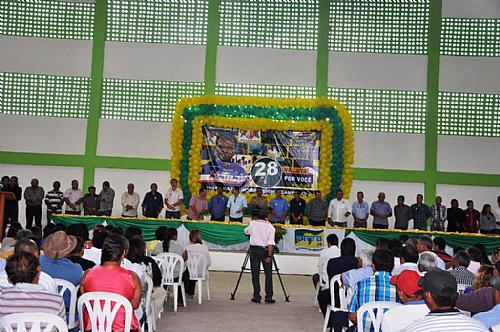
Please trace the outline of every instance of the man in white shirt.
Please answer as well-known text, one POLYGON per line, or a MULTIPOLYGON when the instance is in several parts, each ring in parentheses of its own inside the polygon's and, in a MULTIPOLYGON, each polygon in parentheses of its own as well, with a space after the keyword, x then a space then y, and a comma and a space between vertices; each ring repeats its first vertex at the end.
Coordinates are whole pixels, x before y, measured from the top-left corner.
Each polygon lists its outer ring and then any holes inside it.
POLYGON ((71 188, 67 189, 64 193, 63 197, 66 204, 65 210, 65 214, 80 215, 81 213, 81 209, 80 205, 84 196, 83 191, 78 188, 79 184, 77 180, 73 180, 71 183, 71 188))
POLYGON ((333 226, 346 227, 347 225, 347 217, 351 214, 349 206, 347 202, 343 198, 343 191, 339 189, 336 194, 336 198, 331 201, 329 205, 327 217, 328 222, 333 226))
POLYGON ((164 200, 166 208, 165 219, 180 219, 180 207, 183 202, 183 194, 182 190, 178 188, 178 183, 177 179, 171 179, 170 183, 171 187, 166 192, 164 200))
POLYGON ((122 217, 137 217, 138 213, 137 209, 140 202, 140 198, 138 194, 134 191, 134 184, 130 183, 127 186, 127 192, 123 193, 121 198, 121 202, 123 209, 122 213, 122 217))
POLYGON ((232 187, 232 194, 228 201, 227 208, 229 212, 229 221, 242 222, 243 220, 243 213, 247 206, 246 198, 241 195, 238 187, 232 187))
POLYGON ((491 208, 492 212, 495 216, 496 220, 496 229, 499 230, 500 230, 500 196, 498 196, 497 199, 497 205, 493 204, 490 206, 492 206, 491 208))
POLYGON ((269 221, 271 218, 271 210, 268 208, 261 208, 259 211, 258 219, 250 222, 249 226, 244 231, 245 234, 250 236, 250 246, 249 250, 253 290, 253 296, 251 301, 255 303, 260 303, 261 301, 259 276, 261 262, 263 266, 265 274, 265 303, 276 303, 273 298, 272 271, 272 260, 275 243, 275 229, 269 221))
POLYGON ((406 270, 412 270, 419 273, 418 265, 417 265, 419 257, 418 251, 413 245, 407 245, 402 248, 400 260, 401 265, 394 268, 392 274, 393 276, 397 275, 406 270))
POLYGON ((318 262, 318 272, 312 276, 313 283, 315 288, 320 279, 320 273, 324 281, 328 281, 328 276, 326 270, 327 264, 330 259, 340 257, 341 254, 338 245, 339 241, 336 234, 329 234, 326 239, 328 248, 321 249, 318 262))

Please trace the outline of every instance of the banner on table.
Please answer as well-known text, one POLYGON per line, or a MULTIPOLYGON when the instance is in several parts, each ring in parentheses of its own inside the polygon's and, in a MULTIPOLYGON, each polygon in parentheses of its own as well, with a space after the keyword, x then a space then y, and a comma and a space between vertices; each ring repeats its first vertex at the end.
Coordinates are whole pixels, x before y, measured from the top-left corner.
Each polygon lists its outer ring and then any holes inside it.
POLYGON ((282 241, 283 243, 283 248, 284 252, 301 253, 317 253, 327 247, 327 237, 331 234, 337 235, 340 244, 345 235, 345 229, 317 228, 301 228, 289 227, 282 241))
POLYGON ((321 135, 319 131, 290 131, 268 130, 241 130, 208 126, 203 126, 204 143, 201 152, 202 166, 200 178, 200 182, 210 190, 215 190, 218 185, 222 185, 226 187, 240 187, 242 191, 252 192, 258 187, 264 188, 265 193, 269 193, 280 187, 287 194, 298 189, 309 191, 317 190, 318 186, 320 143, 321 135))

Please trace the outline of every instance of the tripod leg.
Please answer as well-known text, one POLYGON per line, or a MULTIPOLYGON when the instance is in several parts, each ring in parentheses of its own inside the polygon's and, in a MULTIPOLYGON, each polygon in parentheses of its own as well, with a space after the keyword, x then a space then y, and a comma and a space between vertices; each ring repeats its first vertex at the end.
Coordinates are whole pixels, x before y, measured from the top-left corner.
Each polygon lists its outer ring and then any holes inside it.
POLYGON ((247 250, 246 256, 243 263, 234 291, 231 294, 230 300, 235 300, 235 295, 242 277, 243 273, 246 268, 250 256, 250 252, 248 251, 247 250))
POLYGON ((285 287, 280 274, 279 271, 279 270, 274 254, 273 256, 273 263, 278 277, 280 282, 283 293, 284 293, 285 299, 286 302, 290 302, 290 298, 286 291, 285 287))

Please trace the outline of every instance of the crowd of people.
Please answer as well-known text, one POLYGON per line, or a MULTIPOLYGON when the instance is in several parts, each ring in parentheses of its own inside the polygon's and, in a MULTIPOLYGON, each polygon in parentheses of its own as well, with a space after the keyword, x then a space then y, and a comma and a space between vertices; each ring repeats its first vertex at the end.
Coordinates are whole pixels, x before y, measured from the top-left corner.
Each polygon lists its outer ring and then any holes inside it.
MULTIPOLYGON (((287 223, 301 225, 307 220, 308 224, 314 226, 323 226, 328 225, 345 227, 351 217, 355 228, 366 228, 371 217, 373 228, 384 229, 389 228, 389 217, 395 216, 395 229, 407 230, 412 220, 414 229, 438 231, 500 234, 500 195, 495 204, 484 204, 481 211, 476 210, 472 200, 468 200, 465 209, 460 208, 457 199, 452 199, 448 208, 444 205, 440 196, 435 197, 435 203, 429 206, 423 202, 423 195, 417 194, 415 204, 407 205, 403 195, 398 195, 396 204, 393 208, 385 199, 385 192, 380 192, 376 200, 370 204, 364 200, 364 193, 360 191, 356 193, 356 200, 351 204, 344 198, 342 190, 337 190, 336 197, 329 202, 323 199, 320 191, 314 191, 314 197, 307 202, 303 199, 301 191, 296 191, 290 201, 283 197, 280 189, 275 189, 275 197, 269 201, 261 188, 256 188, 255 194, 248 203, 246 197, 241 194, 238 187, 232 187, 230 196, 226 194, 226 188, 220 186, 212 197, 208 198, 206 189, 202 188, 197 194, 192 196, 187 205, 187 219, 200 220, 209 215, 212 221, 228 221, 242 222, 244 215, 257 216, 260 208, 272 208, 271 223, 287 223)), ((31 186, 25 188, 23 194, 16 176, 2 176, 0 190, 14 193, 16 200, 6 202, 3 234, 8 223, 19 221, 19 201, 24 197, 26 204, 26 227, 30 228, 34 221, 36 226, 41 227, 43 205, 45 204, 49 223, 53 214, 63 213, 77 215, 99 215, 110 216, 114 207, 115 193, 108 181, 103 182, 99 194, 94 186, 89 186, 87 194, 82 191, 77 180, 73 180, 70 187, 62 193, 60 181, 54 181, 52 190, 46 193, 39 185, 38 179, 31 179, 31 186)), ((140 207, 143 217, 158 218, 165 208, 165 218, 181 219, 181 208, 185 205, 183 193, 176 179, 171 179, 170 186, 164 196, 159 192, 156 182, 151 184, 150 189, 141 200, 132 183, 127 185, 127 190, 121 195, 122 217, 138 217, 140 207)))
MULTIPOLYGON (((423 236, 416 238, 410 238, 404 233, 397 239, 379 238, 375 250, 365 250, 356 258, 356 242, 351 238, 344 238, 340 245, 338 238, 334 233, 327 237, 328 248, 323 249, 320 255, 319 273, 313 276, 313 282, 316 288, 321 281, 321 285, 318 295, 318 302, 322 313, 326 315, 327 306, 331 304, 336 310, 331 313, 328 324, 333 331, 354 330, 359 323, 357 313, 364 304, 383 301, 403 304, 385 311, 381 327, 382 332, 406 331, 410 332, 425 331, 487 331, 500 323, 500 246, 494 250, 490 260, 483 245, 477 244, 465 249, 461 247, 453 247, 453 256, 446 252, 446 242, 444 238, 423 236), (335 299, 331 299, 330 283, 333 279, 335 299), (342 306, 341 295, 347 298, 346 303, 342 306)), ((365 331, 373 331, 371 315, 365 314, 362 318, 365 331)))

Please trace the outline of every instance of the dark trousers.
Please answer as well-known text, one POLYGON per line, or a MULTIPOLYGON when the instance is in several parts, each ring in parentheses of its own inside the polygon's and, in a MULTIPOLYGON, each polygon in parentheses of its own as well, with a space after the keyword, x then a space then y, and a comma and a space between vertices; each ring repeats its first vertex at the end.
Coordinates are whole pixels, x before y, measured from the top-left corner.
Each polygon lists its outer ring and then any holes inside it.
POLYGON ((105 211, 99 211, 98 214, 100 216, 111 216, 112 212, 112 210, 107 210, 105 211))
POLYGON ((377 224, 373 224, 373 229, 388 229, 388 225, 377 224))
MULTIPOLYGON (((333 332, 341 332, 343 328, 348 326, 348 312, 340 311, 335 312, 331 312, 329 321, 328 326, 333 328, 333 332)), ((321 290, 318 295, 318 300, 319 306, 324 317, 326 314, 327 306, 331 303, 331 299, 330 290, 326 289, 327 290, 321 290)))
POLYGON ((180 211, 173 212, 169 211, 166 211, 165 216, 166 219, 180 219, 180 211))
POLYGON ((273 295, 272 272, 272 263, 266 263, 265 260, 267 258, 268 252, 265 247, 250 246, 249 250, 250 254, 250 261, 252 280, 253 290, 253 299, 260 299, 260 282, 259 278, 260 272, 260 268, 261 262, 264 268, 265 278, 265 287, 266 299, 272 299, 273 295))
POLYGON ((359 222, 355 221, 354 224, 354 228, 367 228, 367 224, 366 220, 365 222, 359 222))
POLYGON ((66 210, 65 213, 65 214, 72 215, 81 215, 81 211, 70 211, 66 210))
POLYGON ((212 215, 211 216, 211 221, 215 221, 224 222, 225 220, 225 215, 219 216, 221 217, 216 217, 212 215))
POLYGON ((347 227, 347 222, 332 222, 331 224, 332 226, 343 227, 347 227))
POLYGON ((42 207, 40 206, 26 206, 26 229, 30 229, 32 227, 33 223, 33 218, 35 221, 35 225, 39 227, 43 227, 41 222, 42 218, 42 207))
POLYGON ((396 229, 402 230, 406 230, 408 229, 408 225, 404 226, 406 225, 397 225, 396 223, 395 228, 396 229))
POLYGON ((194 295, 196 286, 196 280, 189 280, 186 287, 186 294, 189 295, 194 295))
POLYGON ((310 226, 314 226, 318 227, 325 226, 325 222, 324 220, 320 221, 310 220, 309 221, 310 226))
POLYGON ((243 222, 243 217, 235 218, 231 217, 230 216, 229 221, 236 222, 243 222))

